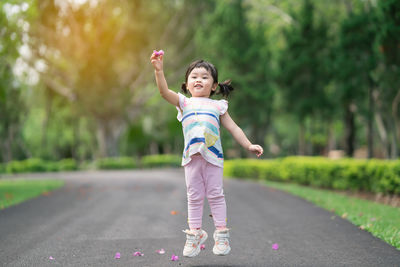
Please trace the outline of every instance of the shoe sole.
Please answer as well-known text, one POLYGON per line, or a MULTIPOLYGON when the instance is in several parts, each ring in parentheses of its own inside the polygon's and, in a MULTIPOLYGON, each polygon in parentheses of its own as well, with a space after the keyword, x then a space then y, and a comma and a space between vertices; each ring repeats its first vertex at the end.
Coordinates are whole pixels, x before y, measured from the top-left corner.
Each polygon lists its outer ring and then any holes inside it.
POLYGON ((227 250, 221 253, 221 252, 216 253, 214 250, 213 248, 213 253, 216 255, 220 256, 224 256, 230 253, 231 249, 231 248, 230 246, 227 250))
POLYGON ((208 234, 204 231, 205 234, 203 238, 201 239, 199 244, 194 252, 188 255, 182 255, 185 257, 194 257, 198 255, 201 251, 200 246, 207 240, 208 236, 208 234))

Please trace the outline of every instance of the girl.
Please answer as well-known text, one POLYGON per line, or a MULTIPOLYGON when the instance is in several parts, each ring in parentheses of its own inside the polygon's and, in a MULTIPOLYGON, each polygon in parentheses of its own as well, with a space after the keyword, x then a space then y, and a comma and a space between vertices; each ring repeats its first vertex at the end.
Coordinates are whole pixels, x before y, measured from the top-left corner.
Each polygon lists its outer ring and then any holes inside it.
POLYGON ((182 124, 185 144, 182 161, 184 167, 187 190, 188 208, 188 222, 190 230, 185 230, 187 240, 184 247, 183 255, 189 257, 197 256, 201 251, 200 247, 208 237, 207 233, 201 229, 204 197, 207 196, 216 229, 213 235, 215 242, 213 253, 217 255, 227 255, 231 249, 229 243, 229 229, 227 228, 226 205, 223 189, 223 156, 219 128, 221 124, 232 134, 236 141, 246 149, 260 157, 263 153, 263 148, 250 142, 244 133, 231 118, 227 111, 229 103, 225 100, 213 100, 209 98, 216 92, 226 96, 233 90, 229 80, 219 84, 217 70, 212 63, 201 60, 193 61, 186 72, 185 81, 182 85, 182 89, 185 94, 190 93, 191 97, 186 97, 169 89, 163 71, 163 54, 154 51, 151 57, 151 62, 155 70, 156 82, 161 96, 167 101, 176 107, 178 111, 178 119, 182 124))

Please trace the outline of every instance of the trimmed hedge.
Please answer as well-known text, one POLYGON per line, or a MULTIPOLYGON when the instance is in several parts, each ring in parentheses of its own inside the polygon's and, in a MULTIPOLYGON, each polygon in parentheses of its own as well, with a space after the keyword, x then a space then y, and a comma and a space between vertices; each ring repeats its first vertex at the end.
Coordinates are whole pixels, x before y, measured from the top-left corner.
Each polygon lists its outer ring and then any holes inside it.
POLYGON ((77 162, 73 159, 64 159, 57 162, 45 161, 41 159, 37 158, 31 158, 26 160, 18 161, 13 161, 1 165, 3 166, 0 170, 5 173, 15 173, 38 172, 45 172, 58 171, 73 170, 77 170, 78 166, 77 162))
POLYGON ((116 157, 114 158, 102 158, 97 160, 95 166, 99 169, 107 170, 116 169, 132 169, 137 168, 137 164, 135 160, 133 158, 129 157, 116 157))
POLYGON ((251 178, 287 182, 293 182, 304 185, 309 185, 317 187, 344 190, 363 191, 375 193, 392 194, 400 195, 400 161, 391 161, 374 159, 370 160, 347 159, 337 160, 332 160, 320 157, 288 157, 283 159, 269 160, 255 160, 251 159, 229 160, 225 161, 224 171, 224 175, 242 178, 251 178))
POLYGON ((69 171, 78 170, 78 163, 73 159, 65 159, 58 161, 58 170, 63 171, 69 171))
POLYGON ((156 155, 144 156, 141 161, 137 161, 133 158, 129 157, 124 157, 102 158, 92 162, 84 162, 79 164, 73 159, 65 159, 58 161, 46 161, 38 158, 34 158, 18 161, 13 161, 6 163, 0 164, 0 173, 6 173, 10 174, 15 173, 40 172, 51 172, 84 169, 100 169, 104 170, 127 169, 134 169, 140 167, 146 168, 161 167, 181 167, 181 157, 178 155, 165 154, 163 155, 156 155))
POLYGON ((165 154, 161 155, 151 155, 142 157, 141 162, 141 166, 145 168, 160 167, 177 167, 181 166, 181 157, 177 155, 165 154))
MULTIPOLYGON (((362 191, 377 193, 400 195, 400 160, 392 161, 372 159, 373 160, 360 160, 352 159, 332 160, 320 157, 288 157, 283 159, 265 160, 242 159, 225 161, 224 172, 225 176, 232 176, 242 178, 264 179, 273 181, 294 182, 299 184, 332 189, 362 191)), ((161 167, 177 167, 181 166, 181 157, 177 155, 153 155, 143 157, 139 164, 131 157, 107 158, 100 159, 95 162, 95 166, 99 169, 131 169, 139 166, 144 168, 161 167)), ((65 159, 57 162, 47 161, 35 158, 19 161, 12 161, 6 164, 0 164, 0 173, 48 172, 55 171, 75 170, 79 169, 78 164, 74 159, 65 159)))

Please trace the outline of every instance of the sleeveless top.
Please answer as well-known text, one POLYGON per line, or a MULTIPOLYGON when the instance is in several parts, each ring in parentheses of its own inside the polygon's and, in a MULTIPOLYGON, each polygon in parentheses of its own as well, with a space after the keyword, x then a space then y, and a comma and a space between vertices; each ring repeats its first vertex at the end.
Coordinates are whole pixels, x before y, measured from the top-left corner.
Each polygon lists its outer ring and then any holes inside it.
POLYGON ((191 161, 191 156, 197 153, 201 154, 205 160, 216 166, 223 167, 223 153, 220 135, 220 116, 226 112, 228 108, 228 102, 225 100, 215 100, 205 97, 186 97, 179 92, 179 105, 177 118, 182 124, 184 139, 184 148, 182 160, 182 166, 184 166, 191 161))

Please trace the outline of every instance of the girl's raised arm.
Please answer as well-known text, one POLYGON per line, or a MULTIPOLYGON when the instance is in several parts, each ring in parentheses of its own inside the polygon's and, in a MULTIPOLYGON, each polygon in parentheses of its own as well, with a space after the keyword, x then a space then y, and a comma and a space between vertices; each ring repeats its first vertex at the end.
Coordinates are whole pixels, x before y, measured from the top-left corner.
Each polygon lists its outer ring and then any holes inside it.
POLYGON ((260 145, 252 144, 248 139, 241 128, 234 122, 228 113, 229 112, 225 112, 221 117, 221 123, 232 135, 237 142, 244 148, 248 151, 253 153, 257 155, 257 157, 260 157, 263 153, 263 149, 260 145))
POLYGON ((164 75, 163 68, 163 54, 159 55, 155 50, 152 55, 150 59, 153 66, 155 70, 155 76, 157 85, 161 96, 170 103, 175 106, 179 106, 179 97, 177 93, 169 89, 164 75))

